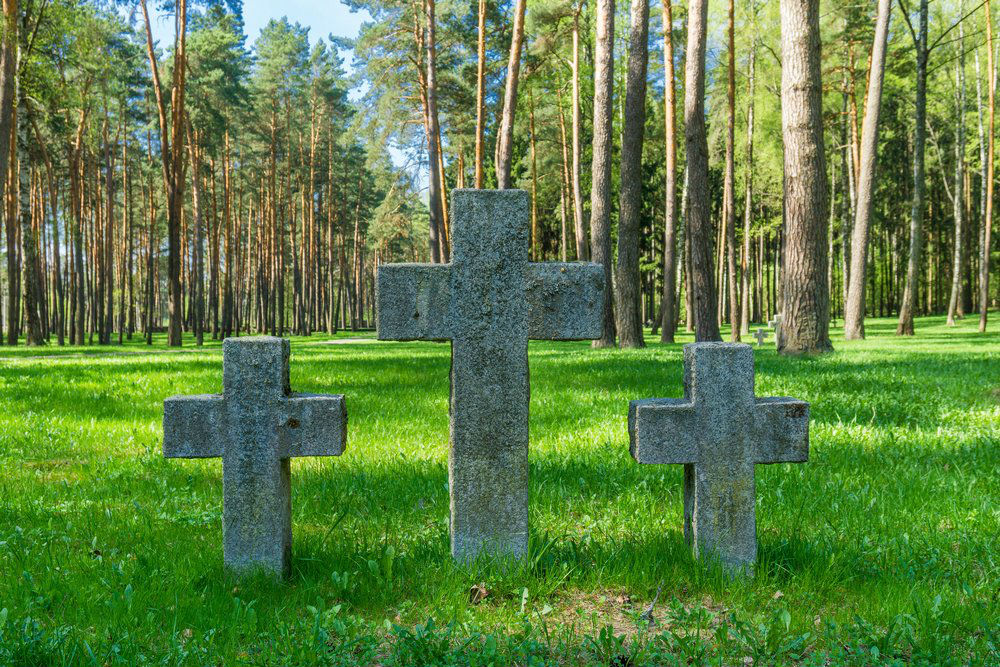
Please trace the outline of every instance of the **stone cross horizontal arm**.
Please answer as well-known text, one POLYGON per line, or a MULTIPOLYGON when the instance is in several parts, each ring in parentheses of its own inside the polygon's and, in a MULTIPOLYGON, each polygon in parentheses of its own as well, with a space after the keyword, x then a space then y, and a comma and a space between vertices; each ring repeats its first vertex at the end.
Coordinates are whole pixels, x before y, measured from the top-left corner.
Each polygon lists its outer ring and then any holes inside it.
MULTIPOLYGON (((272 418, 278 438, 278 458, 318 457, 341 456, 346 446, 346 402, 344 396, 298 393, 279 400, 280 409, 272 418)), ((222 394, 173 396, 164 401, 164 439, 163 452, 165 458, 224 458, 228 432, 226 403, 222 394)))
MULTIPOLYGON (((690 464, 712 461, 713 447, 709 440, 712 432, 710 424, 711 416, 708 410, 700 410, 696 404, 688 399, 648 399, 631 402, 629 416, 630 450, 633 457, 638 463, 661 464, 690 464)), ((771 464, 787 462, 804 462, 808 460, 808 431, 809 409, 808 403, 787 397, 754 398, 753 411, 742 424, 752 460, 754 464, 771 464)))
MULTIPOLYGON (((588 340, 601 337, 604 275, 602 267, 595 263, 527 263, 525 281, 525 299, 527 303, 527 338, 535 340, 588 340)), ((452 269, 450 265, 392 264, 379 267, 377 327, 379 338, 385 340, 452 340, 461 327, 460 316, 453 308, 452 269)))

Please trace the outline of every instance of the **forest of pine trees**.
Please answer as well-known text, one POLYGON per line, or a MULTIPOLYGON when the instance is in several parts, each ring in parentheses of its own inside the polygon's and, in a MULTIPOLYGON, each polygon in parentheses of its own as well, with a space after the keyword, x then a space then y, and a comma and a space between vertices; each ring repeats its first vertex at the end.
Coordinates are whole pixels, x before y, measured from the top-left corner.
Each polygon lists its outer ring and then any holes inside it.
POLYGON ((375 270, 384 261, 449 261, 449 195, 453 188, 521 188, 531 193, 531 255, 536 260, 586 260, 604 263, 609 286, 605 335, 596 345, 643 346, 645 326, 667 342, 684 326, 700 340, 718 339, 724 323, 737 341, 756 323, 783 314, 781 349, 792 354, 830 350, 830 327, 843 327, 847 338, 863 338, 865 316, 898 317, 898 334, 912 335, 917 314, 946 314, 949 322, 976 315, 983 330, 1000 296, 992 238, 997 43, 990 0, 822 0, 661 0, 345 0, 371 17, 355 40, 310 38, 309 27, 277 18, 247 40, 239 0, 107 3, 95 0, 4 0, 0 71, 0 178, 2 241, 0 330, 5 344, 110 344, 163 332, 171 345, 250 332, 306 334, 372 327, 375 270), (174 18, 171 43, 153 40, 153 12, 174 18))

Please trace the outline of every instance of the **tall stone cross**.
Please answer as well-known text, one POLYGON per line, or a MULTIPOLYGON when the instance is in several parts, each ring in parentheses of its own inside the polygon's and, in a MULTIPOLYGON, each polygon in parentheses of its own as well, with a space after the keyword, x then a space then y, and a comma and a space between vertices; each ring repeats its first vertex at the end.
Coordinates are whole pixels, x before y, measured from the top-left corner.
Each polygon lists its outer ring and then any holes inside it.
POLYGON ((290 567, 291 528, 290 457, 341 455, 345 449, 347 417, 343 395, 291 394, 289 378, 289 341, 270 337, 226 338, 223 359, 224 391, 222 395, 175 396, 164 401, 164 455, 168 458, 223 458, 223 546, 225 566, 235 571, 265 570, 279 575, 287 573, 290 567))
POLYGON ((451 547, 454 558, 468 562, 480 554, 524 556, 528 543, 529 339, 566 340, 595 339, 602 335, 604 278, 602 266, 594 263, 533 263, 529 261, 529 196, 524 191, 455 190, 452 197, 452 262, 446 265, 400 264, 379 266, 377 281, 377 332, 380 340, 452 340, 451 368, 449 484, 451 515, 451 547))
POLYGON ((684 347, 684 398, 632 401, 629 412, 630 451, 636 462, 654 464, 684 464, 684 534, 698 558, 717 559, 727 572, 752 571, 757 555, 755 507, 755 465, 808 460, 809 403, 791 398, 757 398, 754 394, 754 351, 749 345, 728 343, 694 343, 684 347))

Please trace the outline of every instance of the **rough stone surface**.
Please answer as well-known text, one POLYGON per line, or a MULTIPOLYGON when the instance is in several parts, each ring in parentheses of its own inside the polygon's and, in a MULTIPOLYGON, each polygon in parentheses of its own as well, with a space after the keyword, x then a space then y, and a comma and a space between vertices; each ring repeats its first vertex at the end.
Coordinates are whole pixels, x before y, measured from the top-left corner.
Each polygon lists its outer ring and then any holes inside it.
POLYGON ((629 412, 630 451, 638 463, 685 464, 684 501, 684 533, 698 558, 717 559, 728 572, 751 572, 757 556, 754 465, 785 462, 805 462, 808 457, 809 403, 791 398, 755 398, 753 349, 749 345, 728 343, 694 343, 684 347, 684 398, 632 401, 629 412))
POLYGON ((755 329, 754 337, 757 341, 757 345, 760 346, 766 341, 768 334, 766 330, 762 328, 755 329))
POLYGON ((775 335, 775 342, 777 347, 781 348, 782 334, 781 326, 782 324, 782 315, 778 312, 768 324, 774 329, 775 335))
POLYGON ((602 266, 591 263, 529 263, 530 196, 522 191, 455 190, 452 196, 452 263, 445 265, 400 264, 379 266, 376 290, 378 339, 384 340, 452 340, 449 475, 452 553, 458 560, 469 561, 481 554, 523 556, 528 546, 528 497, 529 381, 527 348, 529 339, 577 340, 598 338, 601 333, 604 282, 602 266))
POLYGON ((164 402, 164 455, 169 458, 198 458, 219 457, 223 459, 223 541, 225 566, 235 571, 266 570, 280 575, 287 573, 290 565, 291 537, 290 457, 342 455, 346 442, 346 404, 343 396, 291 394, 289 380, 289 341, 270 337, 243 337, 224 340, 224 393, 220 395, 176 396, 164 402))

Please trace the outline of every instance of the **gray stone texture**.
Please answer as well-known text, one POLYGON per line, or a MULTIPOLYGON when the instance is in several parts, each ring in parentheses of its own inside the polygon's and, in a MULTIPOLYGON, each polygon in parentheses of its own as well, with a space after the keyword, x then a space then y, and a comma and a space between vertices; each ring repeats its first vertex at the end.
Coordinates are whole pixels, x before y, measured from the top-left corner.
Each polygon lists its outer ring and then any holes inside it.
POLYGON ((528 499, 529 381, 527 348, 529 339, 572 340, 593 339, 601 336, 604 280, 602 266, 591 263, 530 263, 529 258, 530 195, 522 191, 454 190, 452 197, 452 262, 447 265, 396 264, 379 266, 376 291, 378 337, 382 340, 452 340, 449 475, 452 553, 456 559, 468 562, 481 554, 522 557, 528 546, 528 499))
POLYGON ((655 464, 684 464, 684 533, 697 558, 717 559, 728 573, 751 572, 757 556, 754 465, 787 462, 805 462, 808 457, 809 403, 791 398, 755 398, 753 349, 749 345, 728 343, 694 343, 684 347, 684 398, 632 401, 629 412, 630 451, 636 462, 655 464))
POLYGON ((782 348, 782 315, 778 312, 768 324, 774 329, 775 335, 775 343, 778 348, 782 348))
POLYGON ((290 394, 288 340, 269 337, 226 338, 223 364, 224 394, 169 397, 164 404, 164 456, 170 458, 223 458, 223 545, 225 566, 237 572, 264 570, 280 575, 289 571, 291 548, 290 458, 304 456, 339 456, 345 450, 347 417, 344 396, 290 394))

